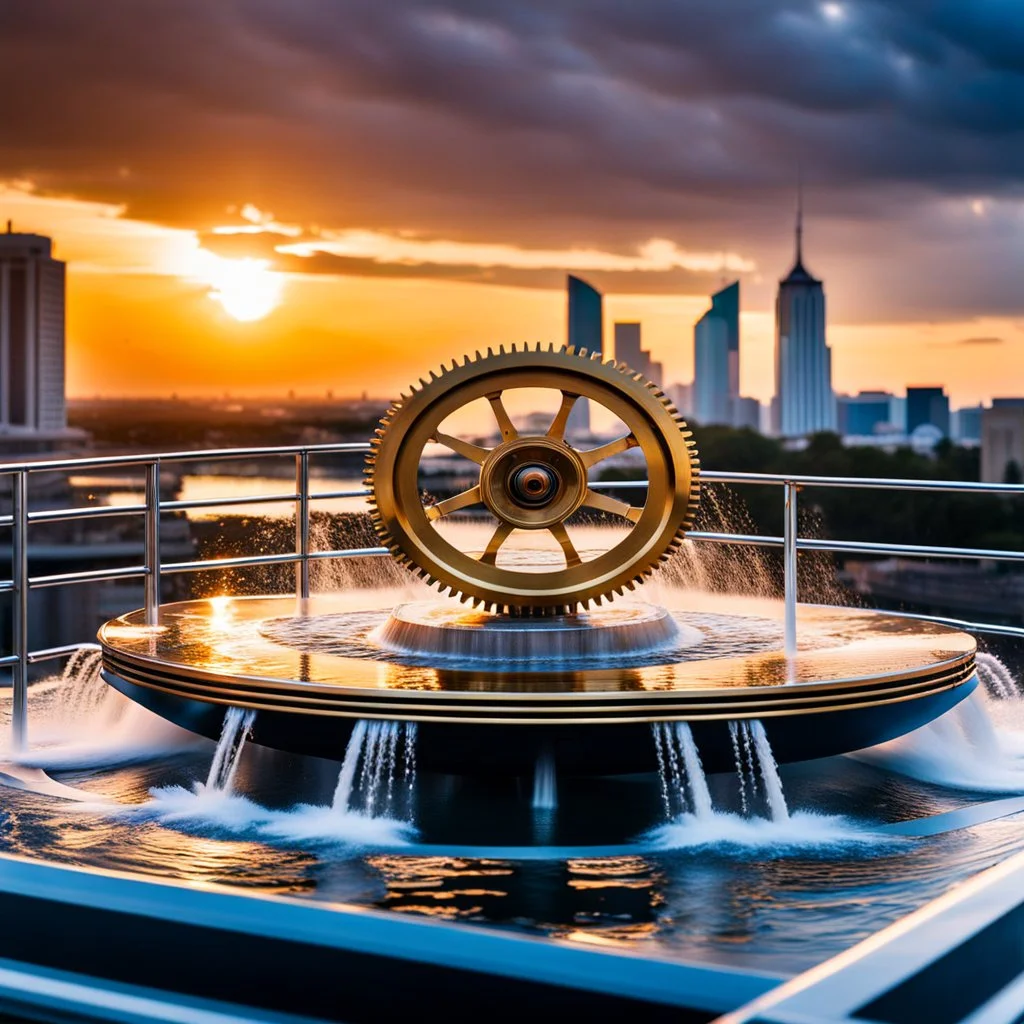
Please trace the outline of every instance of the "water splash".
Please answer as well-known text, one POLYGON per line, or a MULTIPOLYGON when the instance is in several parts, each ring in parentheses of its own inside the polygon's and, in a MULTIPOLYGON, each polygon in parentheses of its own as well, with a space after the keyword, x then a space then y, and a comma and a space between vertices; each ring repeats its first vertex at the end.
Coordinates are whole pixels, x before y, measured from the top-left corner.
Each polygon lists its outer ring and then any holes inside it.
POLYGON ((554 758, 550 751, 544 751, 538 757, 535 765, 532 801, 531 805, 534 810, 554 810, 558 806, 556 773, 554 758))
POLYGON ((62 672, 35 683, 29 688, 30 749, 15 754, 9 749, 10 691, 0 690, 0 757, 11 757, 23 766, 48 770, 70 770, 110 767, 153 760, 207 745, 210 741, 179 728, 125 697, 105 682, 101 674, 102 666, 101 652, 90 647, 77 649, 67 660, 62 672))
POLYGON ((364 816, 392 818, 400 801, 411 804, 416 770, 415 743, 417 726, 415 722, 358 720, 354 726, 348 742, 331 808, 342 815, 357 812, 357 804, 361 803, 364 816))
POLYGON ((982 686, 977 687, 972 694, 934 722, 894 741, 848 755, 855 759, 941 786, 979 792, 1012 793, 1024 792, 1024 734, 1020 729, 1024 703, 1014 681, 1014 695, 1009 697, 992 693, 982 686))
POLYGON ((221 793, 231 793, 243 750, 256 714, 255 710, 230 707, 225 714, 221 733, 214 755, 204 789, 221 793))
POLYGON ((1020 687, 1005 664, 995 655, 980 651, 976 656, 976 667, 979 678, 991 695, 1004 699, 1016 699, 1020 697, 1020 687))
POLYGON ((82 647, 75 651, 68 659, 57 681, 56 712, 61 718, 70 722, 99 714, 108 719, 116 717, 117 700, 111 700, 112 689, 102 678, 102 652, 89 647, 82 647))

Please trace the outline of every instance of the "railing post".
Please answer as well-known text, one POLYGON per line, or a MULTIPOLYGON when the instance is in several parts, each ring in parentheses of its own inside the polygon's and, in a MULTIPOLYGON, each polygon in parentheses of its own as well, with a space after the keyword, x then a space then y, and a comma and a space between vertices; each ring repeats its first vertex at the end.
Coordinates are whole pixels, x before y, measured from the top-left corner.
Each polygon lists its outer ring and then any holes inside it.
POLYGON ((296 553, 300 558, 295 567, 295 575, 296 597, 302 602, 307 601, 310 593, 309 572, 310 528, 309 499, 309 452, 304 450, 296 455, 296 553))
POLYGON ((23 751, 27 744, 27 729, 28 707, 27 695, 28 679, 28 598, 29 586, 28 561, 28 474, 23 470, 15 474, 13 480, 12 525, 12 577, 14 589, 12 652, 18 659, 13 666, 13 692, 12 729, 13 747, 15 751, 23 751))
POLYGON ((787 480, 784 484, 784 536, 783 557, 784 579, 784 646, 786 657, 791 658, 797 654, 797 610, 798 588, 797 549, 798 526, 797 485, 787 480))
POLYGON ((144 601, 146 625, 156 625, 159 620, 161 597, 160 528, 160 461, 156 460, 146 465, 145 498, 146 509, 145 516, 145 550, 144 559, 146 571, 144 601))

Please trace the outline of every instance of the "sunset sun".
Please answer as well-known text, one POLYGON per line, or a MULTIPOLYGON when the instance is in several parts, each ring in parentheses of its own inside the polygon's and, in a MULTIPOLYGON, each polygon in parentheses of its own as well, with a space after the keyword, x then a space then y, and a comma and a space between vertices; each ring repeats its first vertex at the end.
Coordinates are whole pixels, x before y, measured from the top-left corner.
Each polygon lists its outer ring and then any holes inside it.
POLYGON ((274 310, 280 303, 282 285, 281 276, 269 269, 269 261, 251 258, 229 259, 202 251, 203 263, 200 277, 210 285, 209 297, 220 303, 229 316, 240 322, 250 322, 262 319, 274 310))

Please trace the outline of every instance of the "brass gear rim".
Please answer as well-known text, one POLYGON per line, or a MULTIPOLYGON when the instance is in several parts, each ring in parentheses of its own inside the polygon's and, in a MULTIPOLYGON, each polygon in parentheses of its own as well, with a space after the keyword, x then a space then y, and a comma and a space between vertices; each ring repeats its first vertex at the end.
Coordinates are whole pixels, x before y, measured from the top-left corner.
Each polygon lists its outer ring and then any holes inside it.
POLYGON ((514 345, 463 359, 422 380, 390 407, 372 441, 364 472, 375 530, 395 560, 457 599, 499 611, 537 615, 567 613, 633 589, 679 548, 693 522, 699 498, 699 462, 690 431, 664 393, 626 366, 580 349, 514 345), (437 442, 482 467, 479 482, 458 495, 424 506, 417 474, 423 450, 428 442, 437 442), (647 461, 649 486, 644 506, 632 506, 589 486, 586 472, 604 459, 634 447, 641 448, 647 461), (562 547, 566 567, 544 572, 523 572, 495 564, 500 547, 515 529, 547 529, 562 547), (635 524, 623 540, 592 560, 581 561, 564 522, 582 506, 618 515, 635 524), (563 402, 546 435, 519 435, 501 401, 503 390, 528 387, 560 390, 563 402), (581 397, 597 402, 617 415, 630 432, 590 450, 576 449, 565 440, 564 431, 573 404, 581 397), (433 527, 436 519, 481 503, 499 520, 496 530, 479 558, 456 548, 433 527), (481 397, 489 400, 503 439, 491 450, 439 431, 440 424, 454 411, 481 397))

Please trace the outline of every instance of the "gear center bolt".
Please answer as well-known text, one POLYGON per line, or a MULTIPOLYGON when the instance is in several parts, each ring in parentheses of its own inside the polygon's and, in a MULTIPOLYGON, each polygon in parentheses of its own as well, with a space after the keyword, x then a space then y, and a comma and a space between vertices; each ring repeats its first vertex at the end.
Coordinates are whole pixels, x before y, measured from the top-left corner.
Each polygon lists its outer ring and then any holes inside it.
POLYGON ((561 482, 560 478, 556 471, 550 467, 539 464, 529 464, 513 470, 508 483, 509 494, 519 503, 527 507, 536 508, 542 507, 550 502, 558 492, 561 482))

